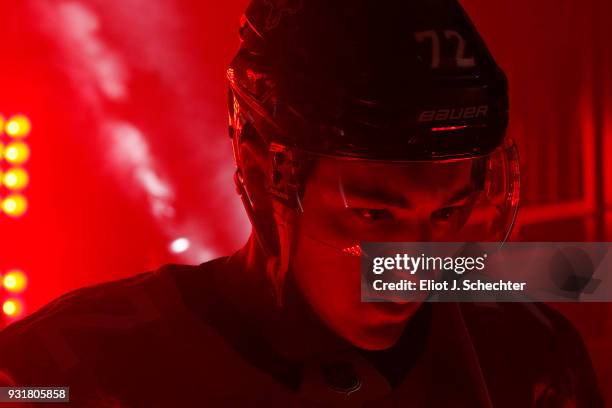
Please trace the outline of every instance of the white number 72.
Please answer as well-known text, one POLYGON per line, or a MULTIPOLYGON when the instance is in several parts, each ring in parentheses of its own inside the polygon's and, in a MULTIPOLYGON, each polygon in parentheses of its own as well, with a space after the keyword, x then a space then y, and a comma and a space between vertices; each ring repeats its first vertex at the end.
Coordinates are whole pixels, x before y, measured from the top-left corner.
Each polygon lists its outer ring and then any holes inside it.
MULTIPOLYGON (((458 42, 457 51, 455 57, 457 67, 462 68, 470 68, 476 66, 476 62, 474 57, 469 58, 465 57, 465 49, 466 43, 464 38, 457 31, 451 30, 445 30, 444 35, 447 40, 456 39, 458 42)), ((431 68, 435 69, 440 67, 441 57, 441 41, 438 34, 434 29, 426 31, 415 33, 416 42, 423 42, 431 38, 432 48, 432 55, 431 68)))

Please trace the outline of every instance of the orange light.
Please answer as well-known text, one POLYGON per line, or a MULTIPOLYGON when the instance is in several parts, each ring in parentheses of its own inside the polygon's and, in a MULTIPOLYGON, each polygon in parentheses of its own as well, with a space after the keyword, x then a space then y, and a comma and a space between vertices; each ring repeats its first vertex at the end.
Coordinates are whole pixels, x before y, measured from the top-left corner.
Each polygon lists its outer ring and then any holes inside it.
POLYGON ((3 285, 6 290, 13 293, 19 293, 24 291, 27 285, 27 280, 26 276, 23 272, 16 270, 7 273, 2 280, 3 285))
POLYGON ((12 137, 17 138, 21 138, 25 137, 30 133, 31 129, 31 122, 26 116, 22 115, 15 115, 6 122, 4 127, 7 134, 12 137))
POLYGON ((25 197, 19 194, 13 194, 6 197, 2 202, 1 207, 5 214, 11 217, 18 217, 23 215, 27 210, 27 201, 25 197))
POLYGON ((440 132, 453 131, 460 130, 468 128, 468 126, 464 125, 460 126, 454 126, 440 127, 432 128, 431 131, 434 132, 440 132))
POLYGON ((7 171, 3 176, 0 171, 0 179, 7 188, 11 190, 20 190, 25 188, 29 183, 29 177, 28 173, 24 169, 18 168, 12 168, 7 171))
POLYGON ((363 253, 360 244, 349 247, 343 248, 342 250, 343 252, 353 256, 358 256, 356 257, 362 256, 363 253))
POLYGON ((5 147, 4 152, 4 156, 6 160, 10 163, 15 164, 21 164, 26 162, 29 158, 30 154, 30 150, 27 144, 20 142, 12 142, 5 147))
POLYGON ((4 131, 4 128, 5 120, 4 116, 0 115, 0 135, 2 135, 4 131))
POLYGON ((12 317, 17 317, 23 313, 23 306, 22 302, 18 299, 7 299, 3 304, 2 308, 5 315, 12 317))

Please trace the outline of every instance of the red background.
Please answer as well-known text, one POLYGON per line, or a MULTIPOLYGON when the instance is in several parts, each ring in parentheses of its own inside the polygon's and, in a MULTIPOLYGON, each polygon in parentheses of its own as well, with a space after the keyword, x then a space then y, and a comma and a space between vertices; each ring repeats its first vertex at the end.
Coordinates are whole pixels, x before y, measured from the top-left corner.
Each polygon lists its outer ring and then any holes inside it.
MULTIPOLYGON (((16 266, 27 273, 30 285, 23 296, 28 314, 63 292, 85 285, 127 276, 170 262, 198 263, 235 250, 248 236, 249 226, 233 187, 231 153, 227 130, 224 70, 236 48, 238 20, 247 1, 148 0, 4 0, 0 6, 0 114, 25 113, 31 117, 34 129, 29 139, 33 154, 28 166, 32 180, 27 192, 31 207, 25 217, 15 220, 0 216, 0 273, 16 266), (169 243, 180 236, 190 239, 191 248, 178 256, 169 251, 169 243)), ((518 140, 523 168, 522 208, 514 240, 607 241, 612 233, 612 91, 611 48, 612 28, 605 17, 612 15, 612 4, 605 0, 499 0, 464 0, 464 4, 511 81, 511 134, 518 140)), ((612 400, 612 310, 608 304, 557 305, 576 325, 587 342, 608 400, 612 400)))

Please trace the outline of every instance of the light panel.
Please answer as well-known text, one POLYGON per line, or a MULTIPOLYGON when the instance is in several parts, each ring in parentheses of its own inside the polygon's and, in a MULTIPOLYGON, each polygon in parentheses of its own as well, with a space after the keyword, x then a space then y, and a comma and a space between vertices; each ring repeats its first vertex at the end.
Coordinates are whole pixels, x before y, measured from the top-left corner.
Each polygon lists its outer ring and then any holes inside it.
MULTIPOLYGON (((0 231, 2 231, 2 219, 17 219, 23 216, 28 211, 28 200, 25 193, 30 181, 30 176, 25 164, 29 161, 31 153, 27 138, 32 130, 32 123, 26 115, 21 114, 5 115, 0 112, 0 231)), ((21 296, 28 286, 28 280, 26 274, 21 269, 11 269, 7 271, 0 271, 0 301, 4 317, 0 322, 9 322, 19 319, 24 316, 25 304, 21 296)), ((10 258, 10 262, 17 261, 10 258)), ((27 246, 27 241, 22 244, 27 246)), ((6 265, 0 265, 1 269, 6 265)))

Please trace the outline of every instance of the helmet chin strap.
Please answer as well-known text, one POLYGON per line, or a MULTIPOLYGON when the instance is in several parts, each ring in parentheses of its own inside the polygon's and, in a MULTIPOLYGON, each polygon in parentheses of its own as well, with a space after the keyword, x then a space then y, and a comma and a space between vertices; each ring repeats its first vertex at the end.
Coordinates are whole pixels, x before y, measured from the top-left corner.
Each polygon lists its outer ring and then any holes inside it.
POLYGON ((271 285, 272 293, 276 306, 281 307, 283 306, 284 283, 290 266, 290 260, 294 249, 297 215, 294 210, 279 202, 274 202, 274 217, 277 228, 278 244, 278 250, 276 255, 269 256, 266 268, 266 274, 271 285))
POLYGON ((236 190, 240 197, 246 212, 254 231, 256 240, 267 257, 270 257, 274 252, 270 243, 263 235, 263 230, 258 216, 256 215, 253 202, 246 188, 242 174, 240 169, 238 168, 234 175, 234 179, 236 187, 236 190))
POLYGON ((277 233, 277 242, 270 242, 275 238, 266 234, 260 219, 255 212, 254 205, 247 191, 240 169, 235 172, 235 180, 237 192, 240 196, 248 216, 252 224, 255 237, 267 260, 265 268, 266 276, 270 285, 270 291, 276 306, 281 307, 283 303, 284 282, 290 265, 291 254, 293 251, 293 239, 295 228, 295 224, 297 215, 294 210, 283 204, 273 199, 273 215, 277 233))

